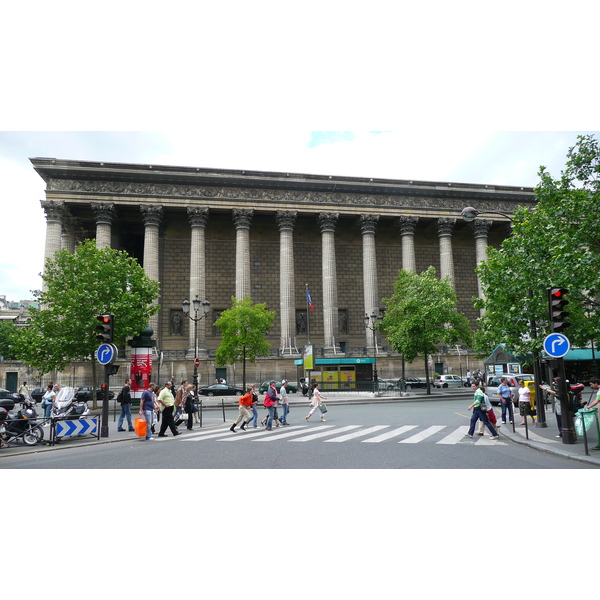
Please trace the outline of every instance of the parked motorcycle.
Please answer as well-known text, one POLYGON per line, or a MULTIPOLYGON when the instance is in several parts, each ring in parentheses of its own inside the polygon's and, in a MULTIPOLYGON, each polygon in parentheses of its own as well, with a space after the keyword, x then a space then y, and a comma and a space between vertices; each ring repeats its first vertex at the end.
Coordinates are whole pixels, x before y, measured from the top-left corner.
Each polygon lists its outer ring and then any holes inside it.
POLYGON ((306 379, 306 378, 303 377, 299 379, 299 382, 302 394, 305 396, 307 396, 309 389, 306 379))
POLYGON ((60 389, 55 397, 51 414, 53 418, 74 420, 86 417, 91 413, 86 401, 77 400, 75 388, 66 386, 60 389))
POLYGON ((37 419, 38 415, 35 409, 35 402, 32 398, 26 397, 21 394, 15 393, 8 398, 0 401, 0 436, 4 442, 15 441, 22 441, 25 445, 30 446, 37 444, 43 440, 44 434, 42 427, 38 424, 37 419), (10 413, 14 408, 17 403, 21 403, 21 409, 16 413, 10 413))

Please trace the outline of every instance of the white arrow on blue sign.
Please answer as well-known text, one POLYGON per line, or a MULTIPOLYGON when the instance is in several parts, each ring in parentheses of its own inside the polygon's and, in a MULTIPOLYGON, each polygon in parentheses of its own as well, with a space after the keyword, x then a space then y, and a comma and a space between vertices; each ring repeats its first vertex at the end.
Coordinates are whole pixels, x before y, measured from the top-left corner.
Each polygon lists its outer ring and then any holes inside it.
POLYGON ((97 353, 97 359, 100 364, 104 365, 111 364, 117 358, 118 352, 117 347, 113 344, 106 343, 99 346, 97 353))
POLYGON ((90 419, 86 420, 82 419, 83 420, 76 420, 58 421, 56 424, 56 435, 59 437, 66 437, 76 435, 97 434, 97 427, 98 419, 90 419))
POLYGON ((562 334, 558 333, 554 333, 547 336, 544 341, 543 346, 545 351, 550 357, 557 358, 563 357, 570 351, 570 342, 568 338, 562 334))

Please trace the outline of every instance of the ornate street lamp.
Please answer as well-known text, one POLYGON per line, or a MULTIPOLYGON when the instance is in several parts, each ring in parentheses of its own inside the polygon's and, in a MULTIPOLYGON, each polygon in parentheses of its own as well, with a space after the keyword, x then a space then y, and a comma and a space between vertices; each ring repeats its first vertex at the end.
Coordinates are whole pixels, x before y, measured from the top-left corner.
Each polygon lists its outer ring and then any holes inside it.
POLYGON ((199 321, 207 317, 210 310, 210 304, 207 300, 201 301, 196 294, 196 296, 192 302, 194 313, 194 317, 191 316, 190 311, 190 301, 186 298, 182 303, 182 308, 183 312, 190 320, 194 322, 194 364, 193 385, 195 386, 196 394, 198 389, 198 364, 199 362, 197 354, 198 347, 197 346, 197 325, 199 321), (202 307, 204 313, 198 318, 198 313, 202 307))
POLYGON ((366 329, 370 329, 373 333, 373 346, 374 352, 373 375, 373 393, 378 395, 379 389, 378 377, 377 362, 377 350, 376 329, 376 325, 383 320, 382 317, 378 316, 374 310, 371 315, 365 314, 364 323, 366 329))

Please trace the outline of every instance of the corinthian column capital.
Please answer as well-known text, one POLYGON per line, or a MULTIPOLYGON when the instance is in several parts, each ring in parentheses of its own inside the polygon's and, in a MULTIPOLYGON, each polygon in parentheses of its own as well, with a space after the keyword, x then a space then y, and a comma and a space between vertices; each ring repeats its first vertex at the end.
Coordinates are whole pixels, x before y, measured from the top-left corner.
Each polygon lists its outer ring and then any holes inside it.
POLYGON ((187 212, 191 228, 192 227, 205 227, 208 220, 209 212, 209 208, 205 207, 200 208, 196 207, 188 207, 187 212))

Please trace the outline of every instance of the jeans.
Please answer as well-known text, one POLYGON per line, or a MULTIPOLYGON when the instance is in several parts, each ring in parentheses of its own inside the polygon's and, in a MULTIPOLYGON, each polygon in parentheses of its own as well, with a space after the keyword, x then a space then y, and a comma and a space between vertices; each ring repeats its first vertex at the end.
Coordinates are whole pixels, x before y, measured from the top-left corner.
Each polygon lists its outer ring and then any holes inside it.
POLYGON ((272 427, 272 423, 274 419, 277 420, 278 418, 277 407, 274 405, 267 407, 268 412, 268 416, 266 425, 266 429, 271 429, 272 427))
POLYGON ((497 431, 489 421, 486 412, 478 408, 474 408, 470 424, 469 432, 468 432, 470 436, 473 436, 477 420, 482 420, 488 428, 493 436, 498 436, 497 431))
POLYGON ((280 423, 287 423, 287 415, 289 412, 289 404, 285 403, 283 404, 282 405, 283 409, 283 413, 280 421, 282 422, 280 423))
POLYGON ((146 428, 146 434, 145 439, 150 439, 152 436, 151 427, 152 427, 154 411, 152 410, 143 410, 143 416, 146 422, 147 427, 146 428))
POLYGON ((121 405, 121 410, 118 422, 118 429, 122 429, 123 421, 126 416, 127 419, 129 430, 133 429, 132 417, 131 412, 131 403, 125 403, 121 405))
POLYGON ((50 403, 46 405, 43 405, 44 414, 44 418, 46 419, 51 417, 51 414, 52 404, 50 403))
POLYGON ((506 423, 506 412, 508 408, 509 414, 509 421, 512 422, 514 421, 513 404, 512 399, 508 398, 509 399, 502 398, 501 401, 502 419, 501 419, 503 423, 506 423))
POLYGON ((254 428, 257 428, 258 416, 258 411, 256 405, 252 405, 252 417, 250 422, 252 423, 254 428))

